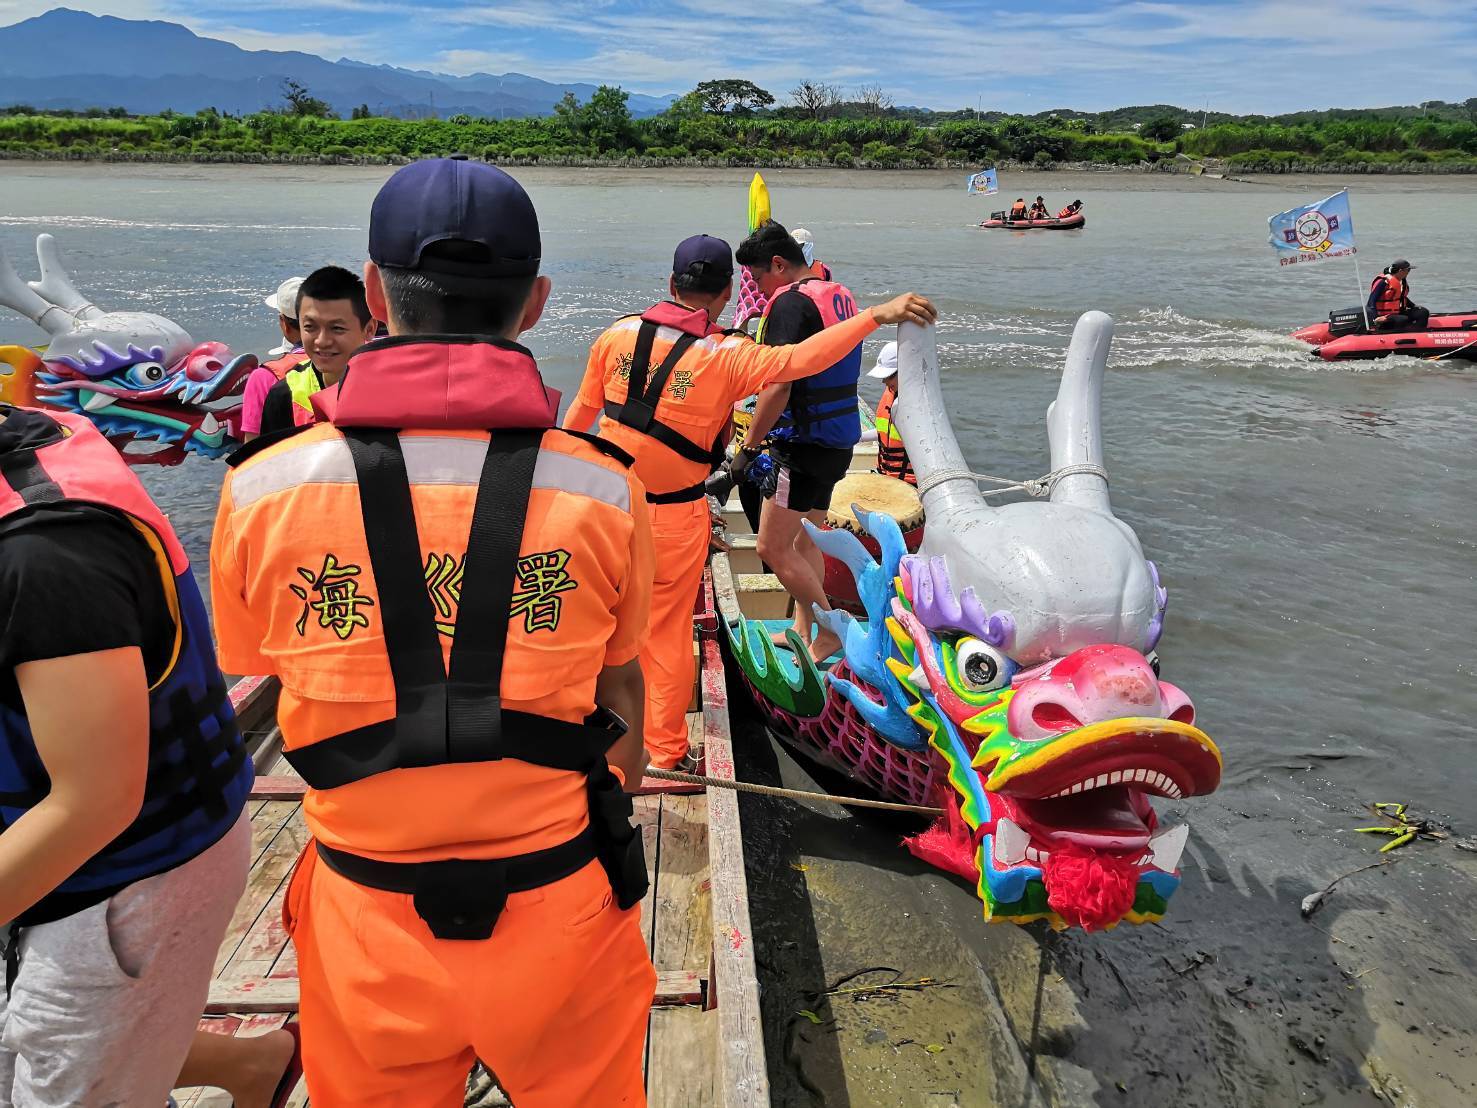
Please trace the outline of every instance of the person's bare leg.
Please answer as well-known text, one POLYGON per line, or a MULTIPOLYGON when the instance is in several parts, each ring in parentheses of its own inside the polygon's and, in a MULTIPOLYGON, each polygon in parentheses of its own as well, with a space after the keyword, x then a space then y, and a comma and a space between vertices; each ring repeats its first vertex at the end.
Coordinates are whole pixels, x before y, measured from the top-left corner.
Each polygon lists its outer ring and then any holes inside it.
MULTIPOLYGON (((840 638, 826 628, 815 623, 814 610, 807 604, 802 612, 797 611, 797 617, 803 614, 806 630, 803 639, 809 643, 813 659, 819 663, 838 651, 841 645, 840 638), (809 633, 813 625, 817 628, 814 637, 809 633)), ((828 598, 824 591, 825 562, 823 553, 802 526, 797 533, 795 544, 797 552, 806 561, 818 585, 819 605, 824 609, 829 609, 828 598)), ((826 525, 827 511, 818 509, 805 514, 805 518, 818 527, 826 525)))
POLYGON ((817 649, 829 647, 825 658, 841 645, 835 635, 822 628, 813 644, 810 633, 814 605, 826 608, 821 574, 796 541, 798 537, 810 542, 802 533, 803 514, 778 505, 772 499, 765 502, 757 544, 759 557, 769 564, 781 583, 794 599, 798 607, 795 629, 814 656, 817 649))
POLYGON ((175 1087, 205 1086, 224 1089, 232 1097, 235 1108, 268 1108, 294 1053, 295 1041, 290 1033, 280 1030, 258 1036, 238 1037, 197 1030, 175 1087))

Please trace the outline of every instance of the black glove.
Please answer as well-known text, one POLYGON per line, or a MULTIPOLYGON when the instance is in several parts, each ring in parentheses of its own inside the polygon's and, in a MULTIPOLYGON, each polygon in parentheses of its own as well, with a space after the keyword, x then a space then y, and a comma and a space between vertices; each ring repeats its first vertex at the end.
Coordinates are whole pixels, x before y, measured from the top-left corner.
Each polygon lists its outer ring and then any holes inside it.
POLYGON ((735 454, 728 464, 728 470, 735 482, 742 480, 744 473, 760 452, 747 447, 741 447, 735 454))

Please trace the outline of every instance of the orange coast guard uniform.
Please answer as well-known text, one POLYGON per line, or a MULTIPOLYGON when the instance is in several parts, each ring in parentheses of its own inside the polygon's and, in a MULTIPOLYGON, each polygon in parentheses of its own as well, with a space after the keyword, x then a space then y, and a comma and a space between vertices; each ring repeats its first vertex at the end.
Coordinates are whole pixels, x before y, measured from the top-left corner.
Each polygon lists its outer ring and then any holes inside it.
POLYGON ((655 765, 674 767, 689 750, 685 717, 695 673, 692 614, 709 546, 710 521, 702 483, 723 459, 723 442, 736 402, 777 382, 796 380, 823 371, 878 327, 868 311, 794 346, 764 347, 740 332, 724 332, 710 325, 706 312, 667 302, 618 321, 593 343, 576 406, 603 411, 598 435, 632 455, 636 474, 646 486, 657 557, 649 636, 640 657, 646 683, 645 742, 655 765))
POLYGON ((521 1108, 644 1104, 640 1057, 656 978, 638 924, 647 875, 628 800, 604 757, 624 726, 594 701, 600 671, 636 658, 648 625, 653 558, 644 489, 618 447, 552 428, 559 395, 545 388, 530 353, 514 343, 458 337, 381 339, 355 354, 341 383, 314 396, 320 425, 237 453, 223 489, 212 549, 212 592, 222 665, 231 672, 276 674, 283 684, 278 714, 286 757, 309 785, 302 808, 314 840, 292 881, 284 910, 300 962, 303 1062, 315 1105, 457 1105, 472 1061, 484 1060, 521 1108))
POLYGON ((878 436, 878 461, 877 472, 906 482, 916 486, 917 480, 899 431, 893 419, 893 409, 897 396, 896 389, 889 387, 884 390, 875 415, 875 424, 878 436))

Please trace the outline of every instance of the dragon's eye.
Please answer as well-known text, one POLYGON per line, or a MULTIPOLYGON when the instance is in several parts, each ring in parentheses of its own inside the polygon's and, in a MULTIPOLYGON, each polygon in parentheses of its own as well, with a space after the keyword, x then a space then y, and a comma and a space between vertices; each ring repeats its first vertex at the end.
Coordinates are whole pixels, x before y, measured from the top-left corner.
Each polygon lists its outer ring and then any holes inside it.
POLYGON ((956 646, 957 669, 962 683, 968 691, 978 693, 988 692, 1007 684, 1016 668, 1015 664, 1007 657, 981 640, 965 637, 956 646))
POLYGON ((131 383, 137 387, 146 387, 159 383, 167 375, 164 368, 159 362, 147 361, 133 365, 126 373, 131 383))
POLYGON ((1158 654, 1154 651, 1150 651, 1146 658, 1156 678, 1161 675, 1161 664, 1158 654))

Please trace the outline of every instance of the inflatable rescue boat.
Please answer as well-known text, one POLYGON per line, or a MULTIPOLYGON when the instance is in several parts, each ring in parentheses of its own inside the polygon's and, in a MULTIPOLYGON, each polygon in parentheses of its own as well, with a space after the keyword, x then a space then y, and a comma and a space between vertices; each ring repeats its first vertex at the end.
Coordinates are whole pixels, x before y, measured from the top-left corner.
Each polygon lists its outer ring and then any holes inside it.
POLYGON ((1418 331, 1370 331, 1365 328, 1362 308, 1354 307, 1331 312, 1328 320, 1306 326, 1292 333, 1292 337, 1311 344, 1315 355, 1326 360, 1371 359, 1390 355, 1441 356, 1477 360, 1477 311, 1431 315, 1425 328, 1418 331))
POLYGON ((1080 212, 1068 217, 1057 217, 1042 219, 1018 219, 1014 220, 1007 218, 1007 212, 994 212, 989 219, 979 225, 984 228, 1000 228, 1016 230, 1031 230, 1035 229, 1056 230, 1077 229, 1085 226, 1085 215, 1080 212))

